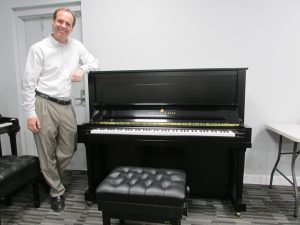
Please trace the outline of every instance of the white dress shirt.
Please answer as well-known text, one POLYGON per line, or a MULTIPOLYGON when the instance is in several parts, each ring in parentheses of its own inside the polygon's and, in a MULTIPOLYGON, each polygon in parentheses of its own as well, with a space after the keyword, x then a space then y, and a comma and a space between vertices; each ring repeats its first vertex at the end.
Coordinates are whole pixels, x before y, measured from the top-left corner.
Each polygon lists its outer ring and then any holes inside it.
POLYGON ((50 35, 50 36, 35 44, 31 47, 29 51, 24 74, 22 86, 22 95, 23 105, 27 118, 36 116, 35 107, 35 91, 38 91, 53 97, 59 97, 70 98, 72 85, 71 76, 72 72, 79 68, 83 69, 85 74, 92 70, 99 70, 98 62, 86 49, 81 42, 74 39, 69 38, 66 44, 62 44, 57 41, 50 35))

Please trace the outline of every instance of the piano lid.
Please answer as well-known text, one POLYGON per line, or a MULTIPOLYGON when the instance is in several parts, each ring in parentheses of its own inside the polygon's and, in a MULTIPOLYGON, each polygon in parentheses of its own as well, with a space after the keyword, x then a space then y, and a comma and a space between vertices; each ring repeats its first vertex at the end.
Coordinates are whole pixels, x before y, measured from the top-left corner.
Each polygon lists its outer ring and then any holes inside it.
POLYGON ((94 71, 89 73, 89 104, 91 120, 108 119, 122 120, 137 118, 143 119, 150 118, 170 118, 180 120, 190 120, 202 118, 201 121, 210 120, 217 118, 224 122, 243 123, 244 117, 245 82, 246 68, 227 68, 225 69, 195 69, 173 70, 113 71, 94 71))

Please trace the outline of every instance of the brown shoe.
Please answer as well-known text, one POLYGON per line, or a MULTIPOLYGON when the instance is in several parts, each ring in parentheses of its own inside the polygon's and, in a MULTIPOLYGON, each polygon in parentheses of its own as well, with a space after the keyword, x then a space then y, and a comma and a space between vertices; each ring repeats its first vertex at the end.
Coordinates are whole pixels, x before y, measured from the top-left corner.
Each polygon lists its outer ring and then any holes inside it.
POLYGON ((58 212, 64 210, 65 206, 64 196, 62 195, 55 197, 51 197, 51 209, 56 212, 58 212))

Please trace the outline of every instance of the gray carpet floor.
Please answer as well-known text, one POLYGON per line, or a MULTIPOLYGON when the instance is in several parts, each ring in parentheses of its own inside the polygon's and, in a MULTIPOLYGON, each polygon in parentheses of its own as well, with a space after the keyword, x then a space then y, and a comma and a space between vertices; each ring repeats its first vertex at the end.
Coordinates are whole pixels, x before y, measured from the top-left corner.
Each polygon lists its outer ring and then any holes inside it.
MULTIPOLYGON (((230 200, 210 199, 187 199, 188 211, 188 216, 184 216, 181 222, 184 225, 229 225, 233 224, 246 225, 271 225, 300 224, 300 218, 293 218, 294 201, 293 188, 286 186, 276 186, 270 190, 268 186, 256 185, 244 185, 244 201, 247 205, 247 211, 242 213, 240 217, 236 216, 230 200)), ((40 188, 41 202, 41 207, 37 209, 33 207, 32 200, 32 193, 30 185, 20 192, 13 198, 13 204, 8 207, 2 204, 0 209, 2 225, 64 225, 95 225, 102 224, 102 216, 100 211, 98 211, 96 204, 88 205, 84 200, 84 192, 87 186, 87 177, 85 171, 67 171, 64 180, 67 190, 65 195, 66 199, 66 207, 64 211, 58 213, 51 210, 49 203, 49 197, 43 188, 40 188)), ((141 224, 145 225, 149 223, 134 221, 126 221, 126 224, 141 224)), ((117 224, 119 220, 113 220, 112 223, 117 224)))

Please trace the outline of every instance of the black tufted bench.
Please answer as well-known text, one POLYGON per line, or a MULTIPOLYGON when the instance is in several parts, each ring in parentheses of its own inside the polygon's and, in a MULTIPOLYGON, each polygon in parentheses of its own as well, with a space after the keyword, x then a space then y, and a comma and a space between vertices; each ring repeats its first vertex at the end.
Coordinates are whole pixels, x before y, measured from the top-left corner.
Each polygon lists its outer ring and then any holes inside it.
POLYGON ((40 171, 38 158, 35 156, 24 155, 24 156, 7 155, 0 158, 0 200, 5 198, 7 205, 11 205, 11 199, 12 195, 22 187, 28 183, 32 183, 33 190, 34 194, 34 207, 40 207, 40 202, 38 184, 40 176, 40 171))
POLYGON ((158 222, 169 223, 179 225, 183 214, 186 214, 185 202, 186 192, 186 176, 183 171, 166 169, 145 168, 135 167, 118 167, 111 172, 101 183, 96 190, 98 205, 98 209, 102 211, 103 225, 110 225, 110 218, 117 218, 122 221, 127 220, 135 220, 151 222, 158 222))

